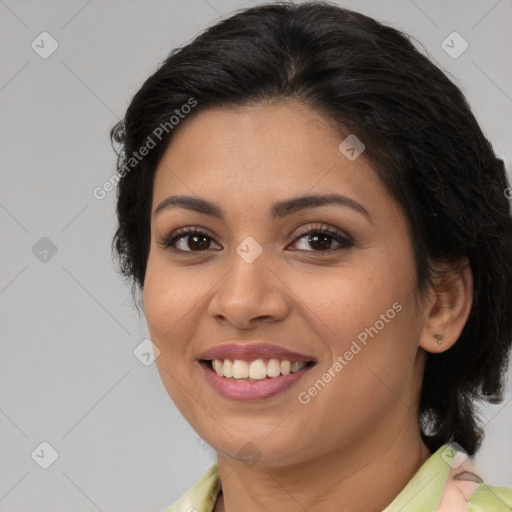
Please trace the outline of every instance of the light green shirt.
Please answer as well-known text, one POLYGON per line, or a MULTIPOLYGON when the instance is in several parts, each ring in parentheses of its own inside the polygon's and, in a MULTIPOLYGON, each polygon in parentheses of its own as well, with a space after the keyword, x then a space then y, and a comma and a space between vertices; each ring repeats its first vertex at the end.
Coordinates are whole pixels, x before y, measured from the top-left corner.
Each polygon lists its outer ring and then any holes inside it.
MULTIPOLYGON (((444 494, 450 486, 455 486, 453 475, 458 464, 456 456, 462 454, 453 449, 451 445, 444 445, 435 452, 421 467, 401 492, 383 512, 437 512, 444 494)), ((206 472, 197 483, 176 502, 161 512, 212 512, 221 490, 221 483, 217 463, 214 463, 206 472)), ((462 497, 462 493, 457 492, 464 507, 452 511, 457 512, 465 510, 469 512, 512 512, 512 488, 504 487, 490 486, 478 479, 478 483, 473 484, 476 488, 472 493, 468 501, 462 497)))

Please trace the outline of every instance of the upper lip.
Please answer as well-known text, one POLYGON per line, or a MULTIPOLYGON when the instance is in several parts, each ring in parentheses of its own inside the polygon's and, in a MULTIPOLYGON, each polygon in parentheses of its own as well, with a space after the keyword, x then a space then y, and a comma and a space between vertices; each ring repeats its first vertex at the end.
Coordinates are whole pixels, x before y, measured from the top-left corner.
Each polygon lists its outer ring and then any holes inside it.
POLYGON ((213 347, 207 350, 201 355, 200 359, 204 360, 225 359, 252 360, 262 358, 287 360, 300 362, 301 361, 316 361, 314 357, 307 355, 291 351, 279 346, 269 343, 229 343, 213 347))

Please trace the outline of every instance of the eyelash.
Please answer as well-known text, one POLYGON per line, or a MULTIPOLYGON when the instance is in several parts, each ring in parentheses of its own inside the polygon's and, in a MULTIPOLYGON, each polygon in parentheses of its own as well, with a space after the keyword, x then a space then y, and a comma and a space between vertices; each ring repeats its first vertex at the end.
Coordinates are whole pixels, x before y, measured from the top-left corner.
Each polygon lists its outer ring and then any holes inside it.
MULTIPOLYGON (((339 251, 348 249, 354 245, 353 241, 349 237, 343 236, 338 232, 329 227, 321 224, 304 232, 299 233, 296 239, 292 243, 309 235, 318 234, 325 234, 331 236, 335 241, 341 245, 339 248, 323 250, 297 250, 301 252, 325 254, 331 254, 339 251)), ((190 254, 200 254, 209 250, 187 251, 175 248, 172 244, 176 242, 178 239, 185 238, 192 235, 201 235, 213 240, 213 239, 208 233, 197 227, 190 227, 186 228, 182 228, 173 233, 169 236, 159 245, 165 248, 181 255, 190 254)))

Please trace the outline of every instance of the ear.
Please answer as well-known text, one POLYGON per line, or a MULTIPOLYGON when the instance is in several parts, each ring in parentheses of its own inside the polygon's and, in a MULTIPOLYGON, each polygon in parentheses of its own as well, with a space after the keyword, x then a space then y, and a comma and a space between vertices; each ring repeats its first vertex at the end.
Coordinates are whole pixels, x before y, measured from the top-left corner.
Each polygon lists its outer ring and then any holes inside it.
POLYGON ((439 353, 448 350, 458 339, 468 319, 472 304, 473 288, 473 278, 468 258, 462 258, 451 264, 444 264, 436 270, 435 285, 426 292, 423 313, 423 324, 420 336, 420 346, 428 352, 439 353), (442 336, 439 341, 437 335, 442 336))

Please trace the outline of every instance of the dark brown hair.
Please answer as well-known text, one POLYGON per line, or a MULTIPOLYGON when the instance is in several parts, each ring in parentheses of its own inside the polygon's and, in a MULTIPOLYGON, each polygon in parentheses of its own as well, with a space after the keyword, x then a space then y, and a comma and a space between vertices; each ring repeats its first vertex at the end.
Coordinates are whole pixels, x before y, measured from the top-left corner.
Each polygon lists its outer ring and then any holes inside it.
POLYGON ((344 133, 353 133, 366 144, 365 155, 385 186, 403 208, 412 230, 419 289, 424 291, 431 282, 436 263, 468 257, 475 282, 471 313, 459 339, 451 349, 439 354, 428 354, 423 380, 419 409, 422 436, 432 450, 444 443, 456 441, 472 456, 478 449, 484 432, 476 414, 476 402, 483 399, 496 404, 501 401, 512 336, 512 225, 509 202, 504 192, 509 185, 502 160, 498 158, 479 126, 463 94, 451 80, 412 44, 408 35, 364 15, 324 2, 297 3, 280 2, 249 8, 215 24, 185 46, 174 49, 133 98, 122 121, 112 129, 112 140, 118 153, 118 170, 121 175, 117 191, 118 227, 112 244, 119 263, 119 271, 132 281, 132 295, 143 289, 149 249, 153 177, 162 154, 184 121, 172 128, 168 119, 192 100, 197 102, 190 117, 210 107, 233 107, 292 98, 325 115, 344 133), (157 144, 127 172, 126 166, 131 156, 147 143, 149 136, 157 144), (153 135, 162 124, 168 127, 158 138, 153 135))

